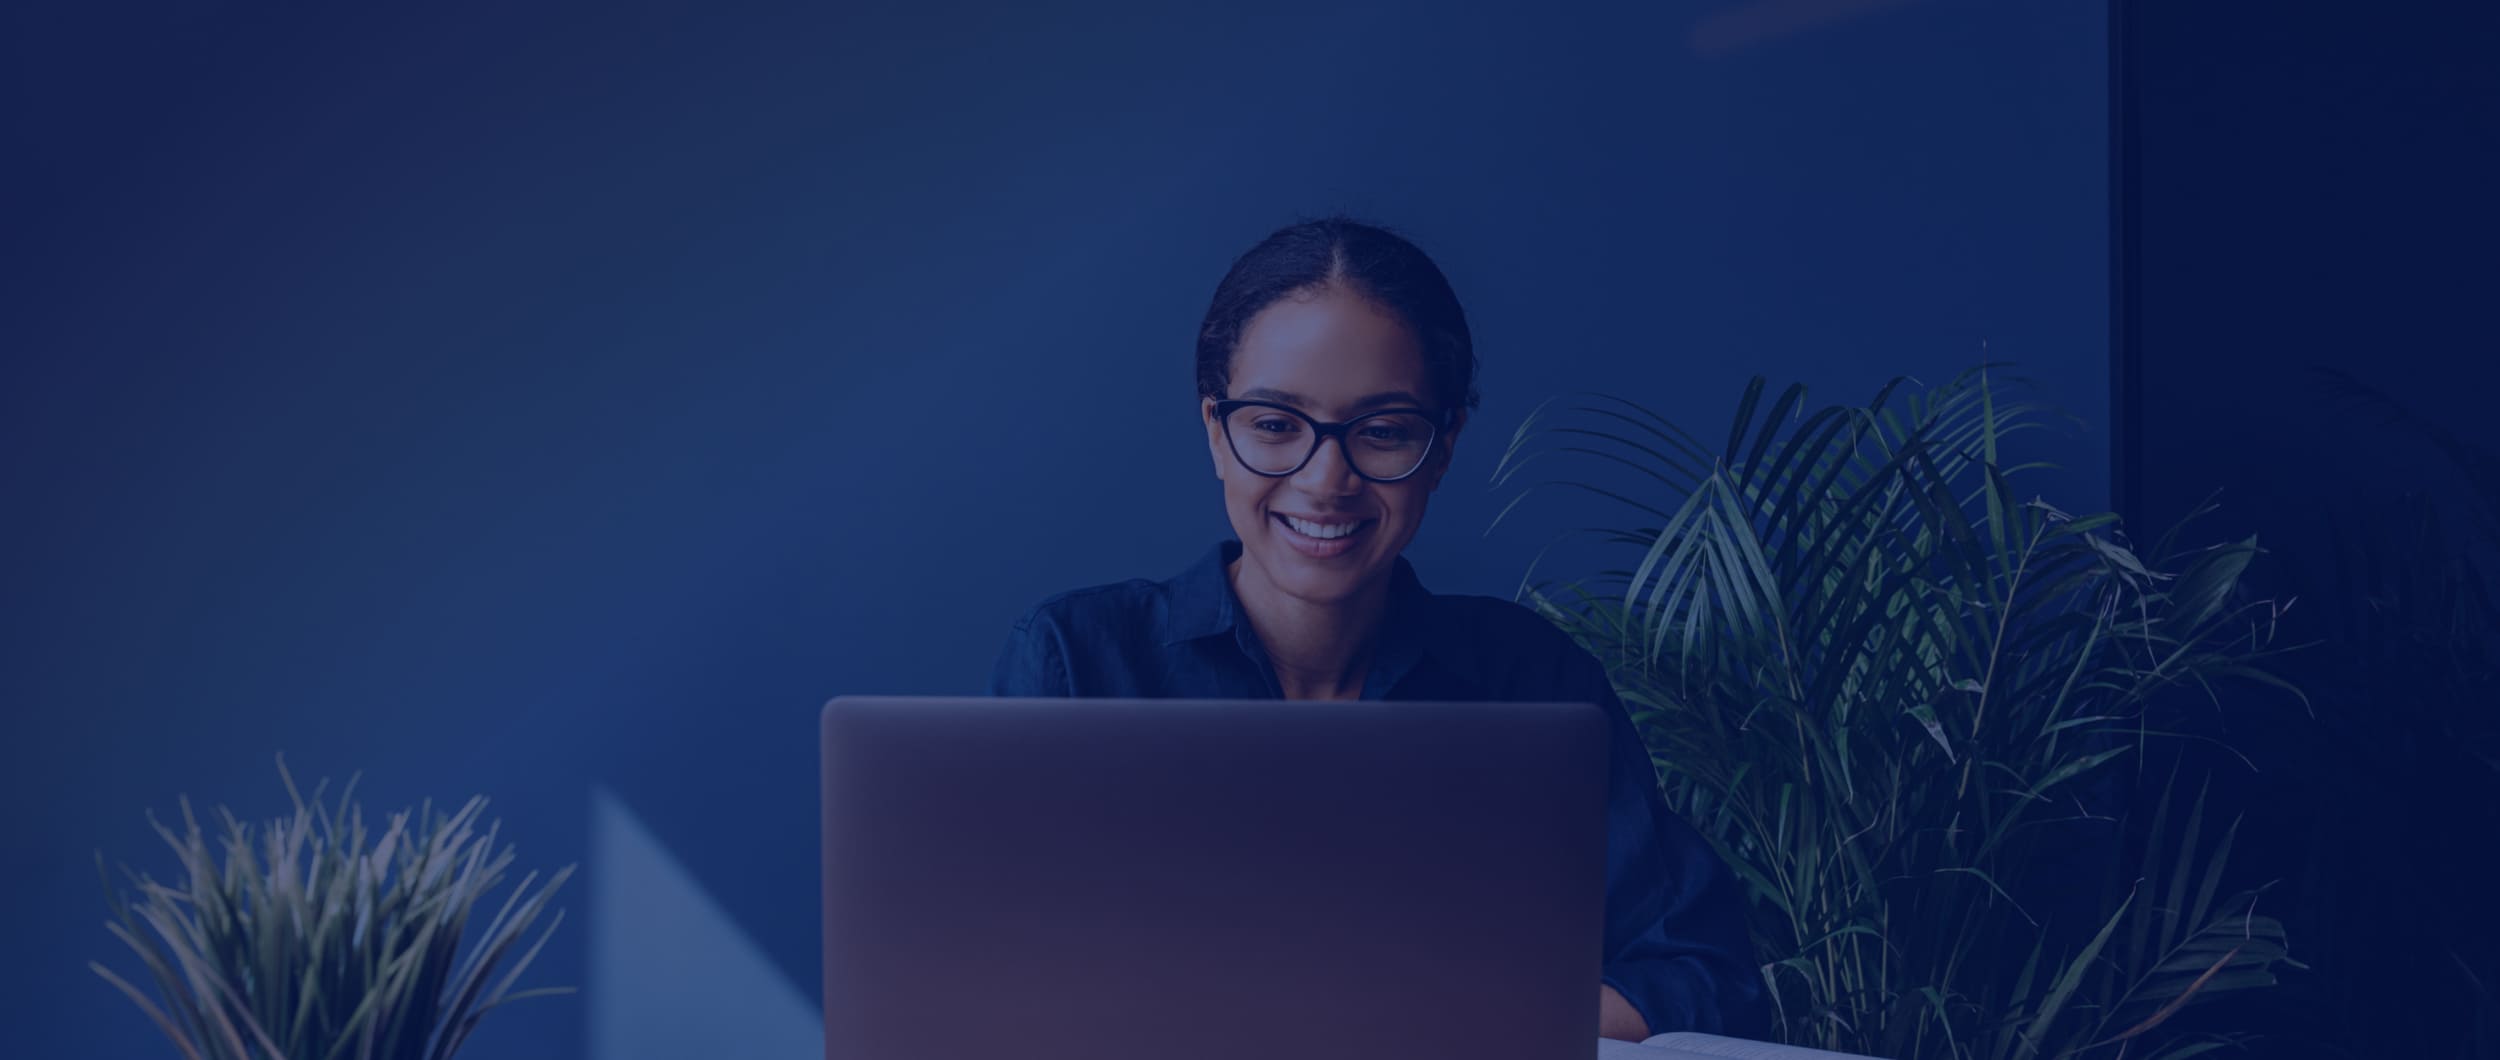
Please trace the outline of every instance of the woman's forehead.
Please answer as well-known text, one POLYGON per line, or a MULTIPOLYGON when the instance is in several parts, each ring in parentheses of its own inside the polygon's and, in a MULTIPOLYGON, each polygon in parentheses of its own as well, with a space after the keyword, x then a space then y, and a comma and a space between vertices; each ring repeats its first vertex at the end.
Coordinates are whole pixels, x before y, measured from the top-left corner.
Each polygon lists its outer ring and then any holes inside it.
POLYGON ((1231 395, 1250 399, 1252 389, 1279 396, 1264 397, 1312 410, 1378 404, 1374 399, 1397 394, 1419 397, 1429 390, 1423 355, 1412 331, 1398 316, 1358 296, 1339 295, 1279 300, 1252 319, 1233 355, 1231 395))

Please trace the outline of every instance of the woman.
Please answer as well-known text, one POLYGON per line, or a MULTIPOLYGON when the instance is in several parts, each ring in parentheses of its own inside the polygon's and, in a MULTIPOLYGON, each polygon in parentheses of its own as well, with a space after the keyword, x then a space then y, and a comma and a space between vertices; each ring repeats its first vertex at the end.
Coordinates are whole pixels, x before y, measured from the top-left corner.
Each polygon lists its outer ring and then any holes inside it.
POLYGON ((1057 594, 1017 623, 994 673, 993 692, 1001 696, 1599 702, 1613 718, 1601 1035, 1630 1041, 1677 1029, 1765 1037, 1769 1018, 1735 879, 1702 838, 1663 805, 1652 766, 1600 663, 1534 612, 1507 600, 1429 593, 1402 557, 1451 461, 1468 412, 1478 405, 1472 342, 1460 304, 1438 268, 1413 244, 1378 227, 1332 218, 1285 227, 1240 257, 1218 287, 1197 339, 1197 375, 1206 440, 1235 536, 1170 581, 1135 580, 1057 594))

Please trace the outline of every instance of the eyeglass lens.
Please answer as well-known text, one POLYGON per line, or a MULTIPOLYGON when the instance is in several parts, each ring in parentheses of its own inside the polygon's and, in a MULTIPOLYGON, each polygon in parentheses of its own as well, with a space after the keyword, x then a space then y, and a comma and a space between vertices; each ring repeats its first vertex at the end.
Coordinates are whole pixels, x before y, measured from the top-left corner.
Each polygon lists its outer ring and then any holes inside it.
MULTIPOLYGON (((1429 451, 1434 432, 1430 419, 1414 413, 1384 413, 1356 420, 1341 437, 1346 457, 1363 476, 1376 479, 1396 479, 1415 471, 1429 451)), ((1236 455, 1247 467, 1264 474, 1285 474, 1297 470, 1312 454, 1317 438, 1311 423, 1289 412, 1272 407, 1250 406, 1234 410, 1227 419, 1227 433, 1236 455)))

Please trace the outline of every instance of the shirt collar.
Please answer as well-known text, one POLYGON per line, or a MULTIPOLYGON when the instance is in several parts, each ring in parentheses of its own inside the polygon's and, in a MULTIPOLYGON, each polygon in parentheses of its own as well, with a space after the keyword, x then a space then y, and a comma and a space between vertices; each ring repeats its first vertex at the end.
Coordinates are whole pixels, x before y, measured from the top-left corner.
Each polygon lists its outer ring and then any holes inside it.
POLYGON ((1166 608, 1163 643, 1168 646, 1233 630, 1239 618, 1239 604, 1228 579, 1227 568, 1240 551, 1240 542, 1229 539, 1218 543, 1189 567, 1166 582, 1166 608))
MULTIPOLYGON (((1212 547, 1197 561, 1167 582, 1164 642, 1167 646, 1219 634, 1246 636, 1247 621, 1226 570, 1241 553, 1241 542, 1228 538, 1212 547)), ((1366 686, 1366 697, 1380 698, 1442 640, 1433 626, 1438 614, 1433 595, 1420 581, 1410 562, 1402 555, 1393 561, 1387 607, 1366 686)))

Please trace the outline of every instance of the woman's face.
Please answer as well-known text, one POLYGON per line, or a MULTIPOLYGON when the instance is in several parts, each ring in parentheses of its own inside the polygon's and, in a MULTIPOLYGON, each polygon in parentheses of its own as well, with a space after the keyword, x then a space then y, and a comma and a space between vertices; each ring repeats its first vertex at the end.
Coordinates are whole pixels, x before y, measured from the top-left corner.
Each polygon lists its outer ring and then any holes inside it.
MULTIPOLYGON (((1299 471, 1281 478, 1253 473, 1236 458, 1211 399, 1202 403, 1202 417, 1232 527, 1243 544, 1244 575, 1254 574, 1279 591, 1317 605, 1340 602, 1385 576, 1421 524, 1428 500, 1448 466, 1458 424, 1443 428, 1420 469, 1398 482, 1371 482, 1354 473, 1338 440, 1323 442, 1299 471)), ((1229 398, 1286 404, 1323 423, 1340 423, 1383 408, 1418 408, 1438 414, 1419 341, 1399 317, 1369 299, 1331 285, 1279 300, 1256 315, 1244 329, 1231 363, 1229 398)))

